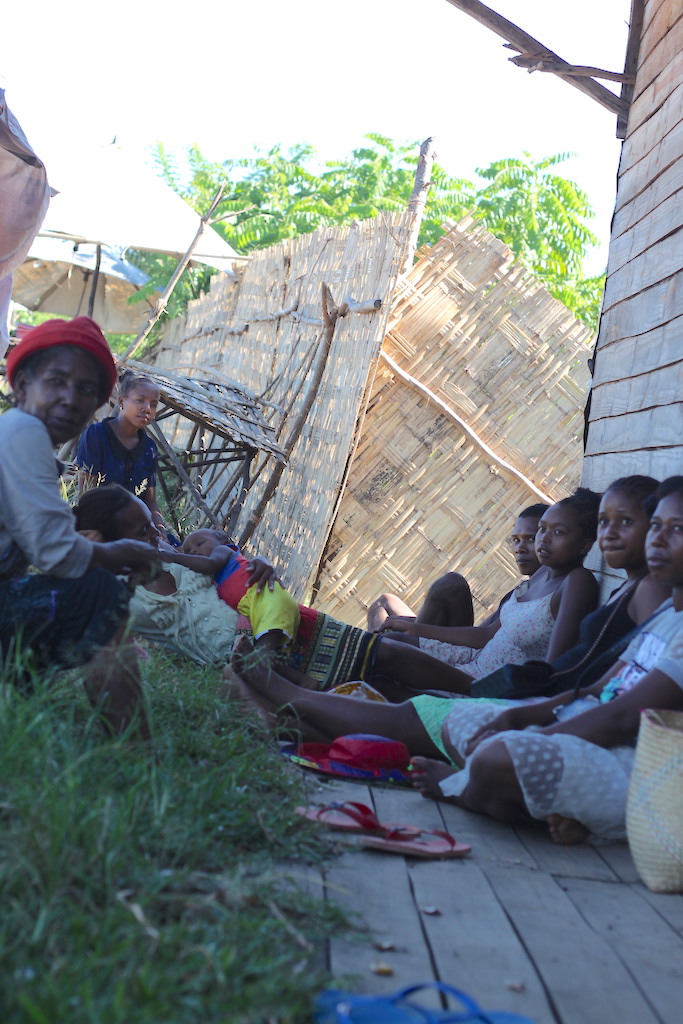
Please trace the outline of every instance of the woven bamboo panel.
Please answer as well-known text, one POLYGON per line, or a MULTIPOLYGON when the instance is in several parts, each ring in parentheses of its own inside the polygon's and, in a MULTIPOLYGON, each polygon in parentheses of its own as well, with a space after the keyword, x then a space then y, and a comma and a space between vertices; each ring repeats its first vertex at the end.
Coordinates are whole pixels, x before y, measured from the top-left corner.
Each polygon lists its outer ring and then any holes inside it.
MULTIPOLYGON (((426 252, 399 287, 383 352, 457 414, 498 459, 507 462, 545 494, 558 499, 576 487, 581 467, 583 412, 588 384, 589 332, 524 269, 515 264, 508 248, 466 218, 426 252)), ((429 582, 447 570, 457 569, 469 579, 478 612, 490 610, 518 579, 506 542, 520 509, 541 500, 536 493, 501 467, 446 414, 398 376, 380 359, 351 471, 323 563, 316 606, 345 621, 364 625, 367 606, 383 591, 395 592, 411 605, 419 604, 429 582)))
MULTIPOLYGON (((338 319, 318 394, 290 457, 274 498, 269 502, 248 549, 268 554, 281 569, 285 583, 302 600, 316 571, 328 535, 370 377, 385 333, 397 275, 405 255, 410 221, 405 213, 339 228, 323 229, 255 254, 236 283, 223 276, 212 280, 211 292, 190 305, 186 318, 170 322, 156 364, 199 374, 204 367, 221 372, 270 404, 263 409, 276 429, 276 441, 285 447, 305 398, 312 364, 322 338, 321 283, 330 286, 335 302, 381 300, 381 307, 372 313, 351 313, 338 319)), ((261 458, 255 463, 258 476, 241 514, 236 536, 257 503, 275 462, 261 458)))

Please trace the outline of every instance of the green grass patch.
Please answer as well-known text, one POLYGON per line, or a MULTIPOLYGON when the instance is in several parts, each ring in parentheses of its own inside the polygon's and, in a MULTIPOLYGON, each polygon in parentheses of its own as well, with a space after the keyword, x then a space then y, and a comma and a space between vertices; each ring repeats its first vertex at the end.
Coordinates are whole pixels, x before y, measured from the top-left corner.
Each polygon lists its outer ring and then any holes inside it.
POLYGON ((312 995, 326 984, 320 953, 325 933, 344 926, 335 910, 305 896, 305 864, 322 860, 329 848, 293 814, 293 808, 302 798, 299 781, 241 706, 224 702, 218 674, 156 651, 143 667, 155 740, 152 750, 124 740, 107 740, 74 678, 60 677, 24 698, 7 686, 0 687, 0 1014, 1 1024, 123 1024, 241 1022, 295 1022, 309 1020, 312 995))

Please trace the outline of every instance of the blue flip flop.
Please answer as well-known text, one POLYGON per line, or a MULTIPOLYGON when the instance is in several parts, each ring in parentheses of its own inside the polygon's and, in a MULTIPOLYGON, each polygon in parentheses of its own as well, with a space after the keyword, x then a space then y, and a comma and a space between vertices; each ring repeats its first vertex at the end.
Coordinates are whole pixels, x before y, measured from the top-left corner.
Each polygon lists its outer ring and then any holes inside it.
POLYGON ((316 1000, 314 1024, 535 1024, 529 1018, 506 1011, 484 1011, 472 998, 462 991, 440 981, 407 987, 389 996, 365 996, 334 989, 325 990, 316 1000), (434 989, 461 1003, 463 1010, 436 1010, 422 1007, 408 998, 415 993, 428 988, 434 989))

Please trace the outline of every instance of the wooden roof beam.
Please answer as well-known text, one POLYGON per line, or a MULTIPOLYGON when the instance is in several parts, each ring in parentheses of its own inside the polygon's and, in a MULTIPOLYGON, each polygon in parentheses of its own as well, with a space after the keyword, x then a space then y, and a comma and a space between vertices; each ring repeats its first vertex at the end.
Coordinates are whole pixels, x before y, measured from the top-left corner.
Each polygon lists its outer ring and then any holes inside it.
MULTIPOLYGON (((550 57, 545 53, 520 53, 509 61, 517 66, 526 68, 529 72, 538 71, 553 73, 557 74, 559 72, 564 76, 573 76, 597 78, 628 84, 635 84, 635 75, 631 74, 612 72, 592 66, 571 65, 560 62, 550 57)), ((506 48, 518 49, 515 44, 504 44, 506 48)))
MULTIPOLYGON (((535 54, 535 63, 544 62, 552 63, 556 66, 544 68, 583 92, 620 117, 626 117, 628 110, 626 102, 589 76, 585 77, 572 72, 575 66, 571 65, 526 32, 478 0, 446 0, 453 6, 467 14, 503 38, 510 47, 518 50, 523 55, 535 54)), ((520 58, 509 58, 513 63, 517 63, 520 58)))

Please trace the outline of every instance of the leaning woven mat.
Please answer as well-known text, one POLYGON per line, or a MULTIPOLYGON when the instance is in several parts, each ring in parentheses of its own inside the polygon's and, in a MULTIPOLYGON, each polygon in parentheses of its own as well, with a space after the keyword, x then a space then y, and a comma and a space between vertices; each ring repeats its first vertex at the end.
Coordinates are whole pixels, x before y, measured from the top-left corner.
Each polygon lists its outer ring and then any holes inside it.
POLYGON ((646 710, 641 715, 639 736, 627 807, 627 834, 635 865, 643 881, 650 890, 657 892, 672 892, 683 891, 683 712, 646 710))

